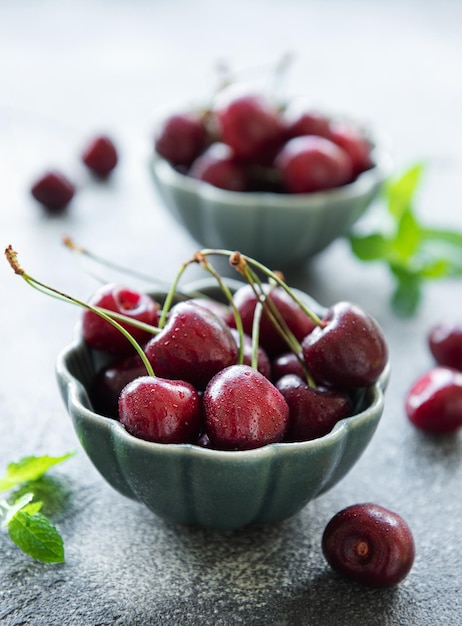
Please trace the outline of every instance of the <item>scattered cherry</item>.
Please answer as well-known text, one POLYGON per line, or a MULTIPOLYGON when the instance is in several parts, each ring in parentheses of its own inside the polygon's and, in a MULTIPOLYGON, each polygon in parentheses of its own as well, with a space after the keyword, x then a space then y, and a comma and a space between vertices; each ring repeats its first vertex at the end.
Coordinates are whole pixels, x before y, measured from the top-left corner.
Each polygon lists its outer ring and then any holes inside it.
POLYGON ((269 380, 258 371, 247 365, 233 365, 222 370, 213 377, 205 389, 203 397, 205 413, 205 428, 212 447, 229 450, 247 450, 283 440, 289 417, 289 408, 283 396, 269 380))
MULTIPOLYGON (((158 320, 159 304, 148 295, 119 285, 107 284, 98 289, 89 300, 90 305, 121 314, 129 318, 156 327, 158 320)), ((130 343, 120 331, 93 311, 87 310, 83 312, 82 323, 82 335, 85 342, 94 349, 116 354, 126 354, 134 351, 130 343)), ((121 322, 122 326, 130 332, 137 342, 143 343, 149 339, 150 335, 148 331, 137 327, 127 322, 121 322)))
POLYGON ((63 174, 57 170, 50 170, 45 173, 35 182, 31 188, 31 194, 43 207, 51 213, 58 213, 63 211, 68 205, 74 196, 75 192, 75 187, 71 181, 63 174))
POLYGON ((448 367, 439 366, 428 371, 415 382, 408 391, 405 402, 405 407, 407 415, 412 424, 421 430, 431 433, 451 433, 462 427, 462 372, 448 367))
POLYGON ((142 376, 129 383, 121 392, 119 402, 119 419, 129 433, 144 440, 169 444, 176 443, 197 442, 202 423, 202 415, 200 398, 195 388, 187 382, 176 380, 168 380, 155 376, 142 376))
POLYGON ((118 154, 115 146, 112 140, 107 136, 102 135, 96 137, 90 141, 84 150, 82 156, 83 163, 97 176, 101 178, 106 178, 114 169, 118 162, 118 154))
POLYGON ((350 506, 337 513, 328 523, 322 536, 322 550, 327 561, 334 570, 357 582, 373 587, 388 587, 398 584, 407 576, 413 566, 415 555, 415 546, 412 533, 408 525, 400 515, 376 504, 364 503, 350 506))
POLYGON ((458 324, 447 324, 441 323, 434 326, 429 332, 428 341, 430 350, 434 358, 439 365, 444 366, 451 367, 462 371, 462 325, 458 324))

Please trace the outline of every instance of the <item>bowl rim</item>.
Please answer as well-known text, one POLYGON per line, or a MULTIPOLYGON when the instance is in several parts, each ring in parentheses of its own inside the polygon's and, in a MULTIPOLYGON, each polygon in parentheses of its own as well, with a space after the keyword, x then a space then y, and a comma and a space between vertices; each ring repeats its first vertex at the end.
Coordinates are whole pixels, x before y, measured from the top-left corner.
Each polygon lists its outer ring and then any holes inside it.
MULTIPOLYGON (((203 447, 192 443, 165 444, 143 440, 129 433, 118 420, 92 411, 87 387, 69 370, 68 361, 78 353, 85 353, 90 356, 96 353, 83 342, 80 331, 81 326, 79 322, 74 329, 74 339, 59 352, 55 367, 56 375, 61 386, 66 388, 66 404, 71 414, 70 405, 83 417, 112 430, 113 434, 121 438, 129 445, 161 454, 189 454, 195 457, 211 458, 220 456, 224 458, 235 459, 240 458, 250 460, 275 454, 290 454, 296 451, 302 451, 320 447, 346 435, 351 428, 361 423, 376 418, 379 422, 384 406, 384 395, 389 381, 391 368, 389 357, 383 371, 377 381, 368 387, 364 388, 364 392, 370 394, 370 403, 361 411, 338 421, 330 432, 319 438, 303 441, 278 442, 247 450, 223 450, 203 447)), ((191 282, 178 291, 179 295, 194 297, 189 294, 197 294, 207 287, 218 287, 214 279, 200 279, 191 282)), ((224 279, 230 287, 242 286, 246 283, 232 279, 224 279)), ((322 310, 326 310, 305 292, 295 289, 299 295, 301 294, 317 305, 322 310)), ((153 293, 166 293, 162 290, 153 293)))

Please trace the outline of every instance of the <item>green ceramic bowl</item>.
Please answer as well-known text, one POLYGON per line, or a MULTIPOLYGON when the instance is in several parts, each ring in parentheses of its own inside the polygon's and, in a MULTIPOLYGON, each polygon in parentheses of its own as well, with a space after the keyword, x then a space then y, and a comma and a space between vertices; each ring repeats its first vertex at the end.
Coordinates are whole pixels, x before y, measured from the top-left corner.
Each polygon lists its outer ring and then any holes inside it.
POLYGON ((237 250, 275 269, 284 270, 299 266, 324 249, 338 238, 346 235, 365 212, 378 193, 391 168, 390 158, 388 154, 369 133, 374 166, 360 175, 354 182, 335 189, 306 194, 287 194, 263 192, 230 192, 191 178, 178 172, 160 157, 154 156, 150 162, 150 169, 155 186, 165 207, 201 246, 237 250))
MULTIPOLYGON (((59 387, 81 444, 100 474, 120 493, 143 503, 158 516, 171 523, 197 525, 219 529, 234 529, 252 524, 277 522, 296 514, 309 502, 335 485, 345 476, 361 455, 373 436, 383 411, 385 390, 389 372, 388 366, 378 382, 365 390, 355 415, 339 422, 330 434, 312 441, 273 444, 249 451, 219 451, 188 444, 159 444, 140 440, 129 434, 119 422, 95 413, 89 399, 88 389, 101 362, 99 355, 88 348, 77 335, 75 341, 60 353, 56 368, 59 387)), ((209 296, 220 298, 216 283, 206 280, 189 285, 183 292, 196 294, 198 290, 209 296)), ((322 314, 323 308, 304 295, 316 312, 322 314)), ((162 299, 166 292, 158 292, 152 296, 162 299)), ((232 290, 242 283, 229 281, 232 290)))

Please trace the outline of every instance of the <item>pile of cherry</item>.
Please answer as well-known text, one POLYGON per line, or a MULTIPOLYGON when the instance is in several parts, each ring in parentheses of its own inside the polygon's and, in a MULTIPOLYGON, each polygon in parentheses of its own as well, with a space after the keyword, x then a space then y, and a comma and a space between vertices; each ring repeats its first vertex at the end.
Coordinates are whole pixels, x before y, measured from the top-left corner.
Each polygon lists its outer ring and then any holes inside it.
POLYGON ((361 173, 373 166, 370 143, 364 133, 352 122, 341 121, 316 110, 308 110, 294 103, 278 107, 260 93, 246 93, 237 95, 221 95, 208 110, 176 112, 163 119, 155 139, 155 151, 181 172, 191 177, 230 191, 266 191, 284 193, 307 193, 339 187, 354 181, 361 173))
POLYGON ((347 302, 336 303, 321 318, 300 301, 277 274, 273 274, 277 281, 256 279, 245 256, 230 252, 232 262, 251 280, 238 289, 228 303, 202 298, 159 303, 146 294, 116 285, 105 285, 90 299, 90 306, 123 315, 122 323, 143 350, 141 355, 116 327, 91 309, 84 310, 82 328, 83 339, 90 347, 119 356, 97 374, 93 385, 92 398, 96 409, 106 415, 118 418, 128 432, 143 439, 163 443, 190 443, 225 450, 245 450, 276 442, 308 440, 326 435, 339 420, 352 415, 358 395, 380 377, 387 362, 388 350, 382 331, 374 319, 358 306, 347 302), (127 320, 139 322, 140 326, 127 325, 127 320))

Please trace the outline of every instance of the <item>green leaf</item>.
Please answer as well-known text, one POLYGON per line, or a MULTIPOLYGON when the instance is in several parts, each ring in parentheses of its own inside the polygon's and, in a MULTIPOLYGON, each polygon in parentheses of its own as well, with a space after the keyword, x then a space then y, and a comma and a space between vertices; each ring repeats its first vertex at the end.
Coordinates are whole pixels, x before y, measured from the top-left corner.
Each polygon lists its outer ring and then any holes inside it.
POLYGON ((45 516, 37 512, 30 514, 23 510, 19 510, 8 524, 8 530, 11 540, 24 552, 37 560, 48 563, 58 563, 64 561, 64 548, 62 538, 57 530, 45 516))
POLYGON ((66 460, 72 456, 75 452, 70 452, 58 457, 54 457, 46 455, 42 456, 28 456, 21 459, 17 462, 13 462, 8 465, 6 473, 0 480, 0 492, 8 490, 21 483, 36 480, 45 474, 49 468, 66 460))
POLYGON ((363 261, 371 261, 381 259, 385 257, 389 254, 391 247, 389 239, 383 233, 374 233, 367 235, 350 235, 349 239, 351 248, 354 255, 359 259, 363 261))
POLYGON ((399 219, 398 226, 395 238, 393 242, 393 251, 402 260, 406 261, 410 259, 418 249, 421 239, 421 233, 420 226, 417 220, 411 210, 407 209, 402 212, 402 213, 399 219))
POLYGON ((401 317, 410 317, 415 314, 421 301, 422 295, 421 281, 416 277, 409 276, 406 278, 402 277, 398 279, 396 287, 391 299, 391 305, 394 312, 401 317))
POLYGON ((14 502, 14 504, 10 505, 6 502, 4 503, 2 507, 6 512, 5 517, 2 523, 2 527, 7 527, 10 522, 14 517, 17 513, 20 510, 27 506, 32 501, 33 497, 33 493, 25 493, 14 502))
POLYGON ((404 171, 398 178, 390 178, 385 186, 385 195, 387 200, 389 213, 399 219, 403 212, 410 209, 412 205, 412 200, 419 183, 424 167, 422 163, 418 163, 404 171))

